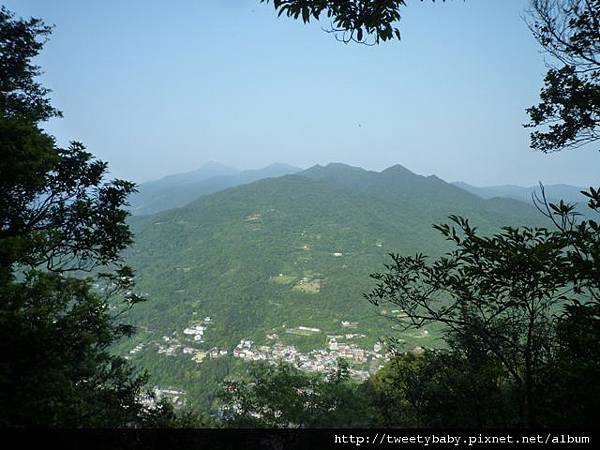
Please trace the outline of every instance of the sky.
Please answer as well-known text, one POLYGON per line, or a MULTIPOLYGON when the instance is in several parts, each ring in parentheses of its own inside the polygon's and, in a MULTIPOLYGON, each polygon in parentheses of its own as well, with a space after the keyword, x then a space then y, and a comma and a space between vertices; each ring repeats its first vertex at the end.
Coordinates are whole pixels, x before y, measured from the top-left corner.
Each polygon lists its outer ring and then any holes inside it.
POLYGON ((521 125, 527 121, 526 107, 536 104, 546 69, 545 58, 523 21, 527 0, 454 0, 439 2, 409 0, 400 23, 402 39, 372 47, 338 42, 322 30, 328 23, 306 25, 285 17, 278 18, 271 4, 260 4, 258 0, 143 0, 84 2, 77 0, 3 0, 3 4, 22 17, 39 17, 56 27, 37 62, 45 72, 41 81, 52 90, 53 104, 65 114, 45 125, 62 146, 73 140, 82 141, 93 154, 109 163, 112 176, 141 182, 197 168, 212 160, 241 169, 258 168, 278 161, 303 168, 330 162, 342 162, 377 171, 398 163, 421 175, 435 174, 446 181, 464 181, 475 185, 563 183, 585 186, 598 184, 600 153, 596 148, 585 148, 546 155, 529 149, 529 131, 521 125))

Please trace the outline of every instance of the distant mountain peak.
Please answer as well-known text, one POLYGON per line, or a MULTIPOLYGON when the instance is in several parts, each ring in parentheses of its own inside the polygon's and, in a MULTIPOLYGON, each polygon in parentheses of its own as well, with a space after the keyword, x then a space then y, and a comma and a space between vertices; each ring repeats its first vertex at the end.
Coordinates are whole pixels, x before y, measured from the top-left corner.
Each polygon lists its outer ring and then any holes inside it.
POLYGON ((339 162, 330 162, 325 165, 317 164, 306 169, 306 171, 318 171, 316 170, 325 171, 339 171, 341 170, 357 172, 367 172, 364 168, 358 167, 339 162))
POLYGON ((324 167, 329 167, 334 168, 338 167, 343 168, 349 168, 356 169, 359 167, 355 167, 344 163, 338 162, 330 162, 324 167))
POLYGON ((202 167, 190 172, 168 176, 157 181, 143 184, 139 187, 139 192, 130 199, 131 209, 136 215, 148 214, 183 206, 201 196, 213 193, 222 190, 266 178, 280 177, 301 171, 301 169, 282 163, 275 163, 263 168, 240 171, 214 161, 209 161, 202 167))
POLYGON ((231 175, 239 172, 239 170, 214 161, 209 161, 200 167, 190 171, 168 175, 156 180, 150 181, 143 184, 152 184, 168 182, 182 182, 197 181, 209 178, 213 176, 231 175))
POLYGON ((382 174, 403 174, 416 175, 416 174, 400 164, 395 164, 381 171, 382 174))

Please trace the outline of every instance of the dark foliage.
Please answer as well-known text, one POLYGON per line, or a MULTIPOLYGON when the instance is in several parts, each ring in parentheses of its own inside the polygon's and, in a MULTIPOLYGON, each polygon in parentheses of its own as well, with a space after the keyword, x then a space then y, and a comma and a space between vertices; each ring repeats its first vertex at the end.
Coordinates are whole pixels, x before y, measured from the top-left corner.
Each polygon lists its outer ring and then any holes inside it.
POLYGON ((278 365, 257 364, 252 367, 245 380, 226 380, 220 396, 223 417, 227 425, 238 427, 343 427, 368 425, 369 416, 365 414, 366 399, 361 393, 359 385, 350 380, 347 363, 340 359, 337 370, 326 376, 319 374, 307 374, 288 364, 282 363, 278 365))
MULTIPOLYGON (((381 41, 386 41, 394 39, 400 39, 401 35, 397 24, 401 18, 400 8, 406 6, 406 0, 273 0, 273 4, 280 16, 284 14, 295 19, 301 18, 304 23, 326 17, 331 21, 331 26, 328 32, 335 33, 337 39, 347 43, 351 41, 370 44, 377 44, 381 41)), ((259 0, 263 3, 269 3, 271 0, 259 0)))
POLYGON ((525 126, 539 128, 531 134, 531 147, 544 152, 551 152, 597 142, 600 138, 600 0, 532 0, 528 21, 531 30, 542 47, 551 57, 551 66, 545 78, 545 84, 540 94, 541 103, 528 109, 531 122, 525 126))
POLYGON ((43 23, 40 19, 32 18, 27 20, 21 19, 15 19, 14 15, 3 6, 0 6, 0 109, 4 117, 26 117, 30 120, 36 122, 62 114, 51 106, 47 95, 50 91, 35 81, 35 77, 41 74, 40 68, 30 62, 36 56, 42 48, 46 38, 51 33, 51 27, 43 23))
POLYGON ((511 400, 512 393, 502 368, 495 360, 484 354, 476 356, 456 350, 449 351, 426 351, 420 354, 410 353, 401 354, 391 359, 387 365, 364 384, 369 391, 371 421, 372 425, 388 427, 437 427, 474 428, 510 425, 515 417, 514 404, 511 400))
POLYGON ((72 143, 68 149, 56 148, 53 138, 41 131, 36 125, 22 120, 3 117, 0 121, 0 141, 3 157, 0 161, 0 191, 0 238, 2 242, 0 249, 0 266, 5 267, 16 263, 34 268, 44 264, 48 270, 59 272, 79 270, 91 270, 98 265, 117 261, 119 252, 131 243, 131 234, 125 222, 128 213, 121 207, 134 189, 133 183, 121 180, 103 183, 107 168, 106 163, 96 160, 78 143, 72 143))
POLYGON ((76 426, 124 426, 135 421, 143 408, 136 397, 141 391, 147 378, 136 372, 125 360, 111 356, 108 349, 114 340, 130 333, 130 329, 114 323, 104 300, 90 292, 88 281, 58 276, 54 274, 31 271, 22 282, 14 282, 1 286, 2 308, 0 319, 0 350, 3 356, 0 366, 1 403, 0 426, 19 426, 36 425, 69 427, 76 426))
MULTIPOLYGON (((571 347, 582 348, 581 340, 590 345, 598 336, 597 309, 600 285, 598 277, 600 271, 598 222, 592 220, 578 221, 572 205, 561 203, 557 205, 546 203, 547 215, 555 222, 556 230, 506 227, 503 232, 490 237, 481 237, 466 219, 452 217, 456 225, 435 226, 445 237, 456 245, 456 249, 431 263, 421 254, 411 257, 392 255, 393 264, 386 265, 387 272, 371 275, 379 283, 366 297, 373 303, 389 302, 402 308, 410 321, 402 323, 406 329, 429 323, 442 324, 454 349, 487 355, 511 378, 517 397, 519 417, 514 424, 535 425, 553 423, 541 410, 552 411, 555 407, 545 405, 554 398, 546 391, 550 385, 557 393, 577 386, 580 400, 579 409, 593 411, 593 385, 585 387, 555 379, 555 383, 548 383, 549 367, 562 368, 556 375, 566 380, 591 374, 599 369, 598 361, 577 358, 571 347), (565 359, 574 358, 569 364, 564 364, 565 359)), ((597 213, 600 194, 591 188, 587 194, 591 210, 597 213)), ((562 415, 562 426, 569 420, 562 415)))
POLYGON ((34 80, 40 69, 30 63, 39 51, 51 29, 38 19, 15 19, 13 14, 2 8, 0 14, 0 350, 0 426, 122 427, 151 424, 169 417, 164 407, 146 408, 140 400, 145 393, 146 375, 135 370, 127 360, 113 355, 109 348, 120 338, 130 336, 134 328, 119 321, 118 315, 142 299, 133 293, 133 271, 120 263, 119 252, 131 243, 131 234, 126 223, 127 213, 124 209, 127 195, 134 191, 134 184, 120 180, 104 183, 107 166, 87 152, 80 143, 72 143, 68 149, 57 148, 53 138, 40 129, 38 122, 60 114, 51 107, 47 97, 48 91, 34 80), (107 273, 83 279, 82 271, 90 272, 104 266, 107 273))

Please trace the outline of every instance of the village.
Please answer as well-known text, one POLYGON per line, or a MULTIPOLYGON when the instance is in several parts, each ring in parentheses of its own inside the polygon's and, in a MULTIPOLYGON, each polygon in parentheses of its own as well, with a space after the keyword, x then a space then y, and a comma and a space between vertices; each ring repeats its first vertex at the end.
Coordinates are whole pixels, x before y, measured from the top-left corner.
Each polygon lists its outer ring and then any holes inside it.
MULTIPOLYGON (((285 362, 293 365, 302 371, 327 373, 336 369, 339 359, 344 357, 351 365, 349 371, 350 375, 356 379, 365 380, 369 377, 370 371, 364 368, 359 369, 351 366, 360 364, 360 367, 369 367, 369 363, 377 362, 370 370, 376 370, 382 367, 388 356, 382 353, 382 346, 379 342, 374 345, 373 350, 368 350, 361 348, 356 345, 338 341, 338 339, 351 338, 355 335, 327 335, 328 349, 316 349, 306 353, 302 353, 294 345, 286 345, 280 342, 275 342, 272 346, 266 345, 256 345, 250 340, 241 340, 233 351, 233 356, 239 358, 251 361, 265 361, 275 364, 279 362, 285 362)), ((279 336, 269 335, 273 340, 279 336)))
MULTIPOLYGON (((208 360, 226 357, 231 357, 250 362, 263 362, 273 365, 281 363, 288 363, 300 370, 311 373, 331 374, 337 370, 340 358, 348 362, 348 373, 354 379, 361 382, 383 367, 392 355, 381 342, 377 342, 370 348, 364 348, 356 344, 367 336, 360 333, 358 322, 343 320, 339 322, 339 334, 325 334, 326 346, 305 352, 300 351, 296 346, 286 342, 274 329, 265 334, 265 344, 257 343, 250 339, 243 338, 231 351, 219 347, 202 348, 202 344, 206 344, 205 337, 213 324, 213 319, 209 316, 194 321, 179 332, 175 331, 170 335, 163 335, 160 342, 139 343, 124 357, 128 359, 150 346, 154 346, 157 353, 169 357, 185 356, 198 365, 208 360)), ((155 386, 153 395, 144 397, 143 400, 147 407, 154 407, 160 399, 168 399, 177 409, 186 405, 186 392, 175 386, 155 386)), ((282 324, 280 328, 282 333, 297 336, 313 336, 323 333, 322 329, 301 325, 292 328, 282 324)), ((400 310, 384 311, 384 313, 403 319, 406 314, 400 310)), ((423 352, 422 348, 417 346, 412 351, 418 353, 423 352)), ((427 336, 428 330, 420 330, 421 337, 427 336)))
MULTIPOLYGON (((301 370, 316 373, 328 373, 336 369, 340 358, 345 359, 349 364, 349 372, 352 377, 359 380, 366 380, 369 375, 383 366, 390 356, 379 342, 374 344, 372 348, 365 349, 353 342, 366 336, 355 332, 358 322, 341 321, 340 326, 346 331, 342 334, 326 334, 326 348, 316 349, 303 353, 295 345, 284 343, 278 334, 274 332, 265 334, 268 344, 258 344, 249 339, 241 339, 231 352, 226 349, 216 347, 201 349, 199 344, 205 343, 205 333, 212 324, 212 318, 207 316, 183 329, 181 334, 174 332, 170 335, 162 336, 161 341, 153 343, 158 354, 170 357, 185 355, 199 365, 207 359, 222 358, 228 356, 248 361, 264 361, 271 364, 283 362, 291 364, 301 370)), ((284 325, 285 333, 308 336, 322 332, 319 328, 300 326, 285 329, 284 325)), ((143 350, 148 344, 140 343, 130 350, 128 358, 143 350)))

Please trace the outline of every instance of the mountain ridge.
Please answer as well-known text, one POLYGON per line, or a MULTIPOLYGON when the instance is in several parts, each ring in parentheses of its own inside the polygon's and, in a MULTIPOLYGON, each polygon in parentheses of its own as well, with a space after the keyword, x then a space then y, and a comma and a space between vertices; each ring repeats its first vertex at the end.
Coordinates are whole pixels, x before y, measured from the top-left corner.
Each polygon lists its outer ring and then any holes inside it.
MULTIPOLYGON (((183 389, 192 401, 206 405, 225 374, 244 371, 245 360, 232 354, 246 340, 255 352, 278 345, 294 350, 297 357, 312 361, 316 351, 328 352, 328 336, 343 336, 338 339, 366 352, 383 336, 389 333, 393 324, 361 297, 371 286, 370 273, 381 270, 388 259, 388 253, 440 255, 450 250, 450 244, 431 227, 433 223, 446 222, 448 214, 463 214, 484 233, 491 233, 506 225, 541 225, 545 219, 530 205, 511 199, 485 200, 440 180, 411 173, 408 169, 374 172, 346 165, 335 165, 315 166, 299 173, 262 179, 202 196, 182 207, 135 218, 131 222, 136 242, 125 255, 127 263, 136 269, 138 286, 151 300, 132 310, 130 318, 140 331, 133 341, 118 349, 148 367, 158 383, 183 389), (197 326, 204 327, 200 341, 191 340, 188 333, 197 326), (427 195, 412 195, 421 190, 427 195)), ((425 332, 401 334, 406 349, 437 345, 435 328, 425 332)), ((352 368, 367 371, 377 366, 377 360, 352 360, 352 368)))
MULTIPOLYGON (((533 203, 532 196, 534 193, 541 194, 540 186, 523 186, 507 184, 503 185, 481 186, 474 186, 467 183, 458 181, 450 183, 485 199, 490 199, 495 197, 516 199, 530 204, 533 203)), ((549 184, 544 186, 548 200, 555 202, 562 200, 569 202, 581 202, 585 200, 580 191, 586 188, 565 184, 549 184)))
POLYGON ((230 187, 255 181, 262 178, 275 177, 297 172, 301 169, 282 163, 274 163, 262 168, 240 171, 219 165, 220 169, 225 174, 218 174, 212 173, 208 176, 202 176, 206 172, 201 169, 195 171, 167 176, 153 182, 141 184, 138 188, 138 193, 130 196, 130 211, 135 215, 145 215, 183 206, 188 203, 203 195, 211 194, 230 187))

